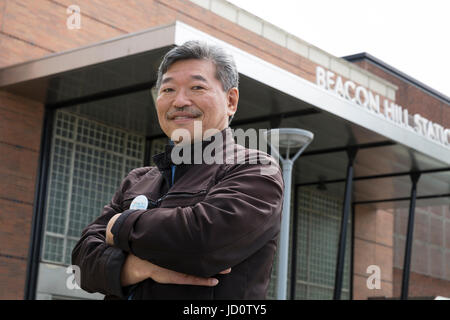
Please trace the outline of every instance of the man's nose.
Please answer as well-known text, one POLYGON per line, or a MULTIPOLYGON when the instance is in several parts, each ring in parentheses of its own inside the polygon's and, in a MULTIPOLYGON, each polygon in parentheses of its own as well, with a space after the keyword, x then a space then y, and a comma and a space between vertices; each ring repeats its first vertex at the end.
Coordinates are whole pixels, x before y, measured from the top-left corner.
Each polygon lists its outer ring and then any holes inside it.
POLYGON ((191 105, 191 101, 189 97, 184 89, 179 89, 181 90, 177 90, 173 103, 173 107, 180 108, 185 106, 189 106, 191 105))

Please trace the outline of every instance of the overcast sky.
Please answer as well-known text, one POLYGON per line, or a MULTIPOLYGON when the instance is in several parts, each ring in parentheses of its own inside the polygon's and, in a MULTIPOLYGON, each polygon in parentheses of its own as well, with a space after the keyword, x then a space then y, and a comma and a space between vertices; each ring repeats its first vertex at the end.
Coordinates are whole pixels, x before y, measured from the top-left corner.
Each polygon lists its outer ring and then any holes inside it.
POLYGON ((238 6, 335 56, 340 57, 362 52, 366 52, 432 88, 450 97, 450 0, 274 0, 227 0, 238 6))

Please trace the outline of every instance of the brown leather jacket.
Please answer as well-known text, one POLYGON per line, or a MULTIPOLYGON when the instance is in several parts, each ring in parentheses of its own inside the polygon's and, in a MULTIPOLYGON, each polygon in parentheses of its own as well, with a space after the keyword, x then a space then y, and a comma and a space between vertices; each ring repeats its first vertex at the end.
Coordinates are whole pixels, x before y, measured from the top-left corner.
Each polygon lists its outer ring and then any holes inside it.
MULTIPOLYGON (((81 267, 81 287, 88 292, 99 292, 105 294, 107 299, 121 298, 148 299, 265 299, 267 291, 280 228, 283 192, 283 182, 281 172, 277 163, 272 161, 272 174, 261 174, 261 170, 269 165, 249 161, 257 155, 257 159, 271 159, 269 155, 259 151, 253 153, 234 142, 230 127, 217 134, 224 138, 223 150, 232 150, 231 156, 244 155, 244 160, 229 164, 230 152, 224 153, 224 164, 180 164, 176 166, 173 184, 170 152, 173 146, 166 146, 166 152, 153 156, 157 167, 143 167, 132 170, 124 180, 109 204, 104 207, 103 214, 83 230, 81 238, 72 252, 72 263, 81 267), (163 267, 180 272, 205 277, 216 276, 220 283, 214 287, 167 284, 158 284, 150 278, 131 287, 122 287, 120 283, 120 272, 128 252, 163 267), (115 246, 105 244, 105 232, 108 221, 116 213, 122 213, 112 228, 115 246), (132 200, 139 195, 145 195, 148 200, 148 209, 134 210, 129 209, 132 200), (217 273, 231 267, 231 273, 223 275, 217 273)), ((210 142, 202 141, 203 150, 210 142)))

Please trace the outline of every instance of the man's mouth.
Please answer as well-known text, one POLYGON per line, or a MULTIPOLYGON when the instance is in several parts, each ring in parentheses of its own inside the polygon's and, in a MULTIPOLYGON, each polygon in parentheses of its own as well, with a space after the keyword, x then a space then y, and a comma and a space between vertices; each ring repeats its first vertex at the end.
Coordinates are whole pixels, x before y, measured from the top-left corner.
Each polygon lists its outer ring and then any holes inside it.
POLYGON ((191 121, 200 117, 202 115, 199 113, 190 113, 182 112, 178 112, 169 116, 168 119, 173 121, 176 123, 180 123, 187 122, 191 121))

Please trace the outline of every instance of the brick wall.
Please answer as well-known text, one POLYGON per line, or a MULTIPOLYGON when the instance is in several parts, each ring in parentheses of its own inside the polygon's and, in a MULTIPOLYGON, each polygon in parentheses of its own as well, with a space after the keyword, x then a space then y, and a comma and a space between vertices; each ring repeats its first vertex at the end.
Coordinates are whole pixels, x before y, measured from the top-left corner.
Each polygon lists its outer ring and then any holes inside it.
MULTIPOLYGON (((431 297, 442 296, 450 298, 450 281, 447 281, 424 275, 412 272, 410 274, 408 297, 425 298, 431 297)), ((400 297, 401 293, 402 276, 403 270, 394 267, 394 297, 400 297)))
MULTIPOLYGON (((450 297, 450 211, 449 207, 436 206, 432 207, 417 207, 415 211, 415 223, 413 237, 413 242, 411 264, 411 272, 409 286, 409 296, 414 297, 420 297, 440 295, 450 297)), ((408 209, 395 209, 394 248, 394 293, 396 297, 400 296, 402 281, 402 276, 406 234, 408 217, 408 209)))
POLYGON ((43 106, 33 101, 0 91, 0 208, 0 266, 0 299, 22 299, 24 294, 27 258, 31 226, 36 177, 43 117, 43 106))
POLYGON ((357 300, 366 299, 369 297, 392 297, 393 291, 393 265, 394 261, 393 256, 394 252, 393 245, 394 219, 391 211, 377 210, 369 206, 363 206, 355 207, 355 220, 354 269, 353 298, 357 300), (378 266, 380 270, 381 281, 379 289, 375 288, 371 289, 367 287, 367 281, 372 272, 367 273, 367 268, 372 265, 378 266))

